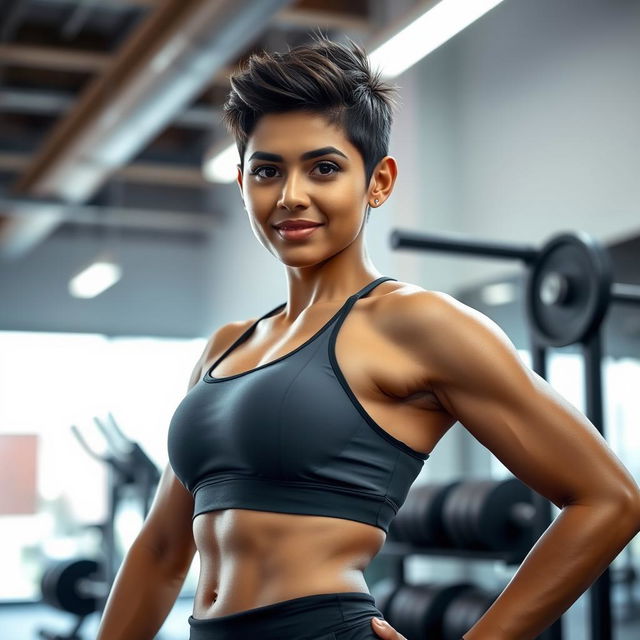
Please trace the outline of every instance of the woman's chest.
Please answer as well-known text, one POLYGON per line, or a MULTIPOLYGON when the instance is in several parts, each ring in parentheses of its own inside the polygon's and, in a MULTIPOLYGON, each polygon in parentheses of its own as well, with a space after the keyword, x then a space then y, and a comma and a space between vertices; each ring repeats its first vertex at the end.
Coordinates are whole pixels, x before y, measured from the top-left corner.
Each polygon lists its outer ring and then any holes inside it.
POLYGON ((429 453, 452 422, 429 389, 425 368, 406 347, 397 344, 376 320, 375 313, 384 313, 380 306, 354 308, 341 322, 334 322, 318 335, 317 329, 327 317, 318 316, 293 331, 278 335, 267 325, 236 347, 217 364, 213 371, 208 370, 224 350, 210 354, 204 369, 217 381, 243 382, 248 386, 259 385, 261 377, 267 387, 274 383, 273 394, 284 393, 283 387, 276 388, 275 379, 267 381, 266 376, 271 375, 287 385, 288 393, 296 395, 302 407, 314 412, 328 411, 328 416, 346 415, 350 412, 359 412, 393 437, 420 453, 429 453))

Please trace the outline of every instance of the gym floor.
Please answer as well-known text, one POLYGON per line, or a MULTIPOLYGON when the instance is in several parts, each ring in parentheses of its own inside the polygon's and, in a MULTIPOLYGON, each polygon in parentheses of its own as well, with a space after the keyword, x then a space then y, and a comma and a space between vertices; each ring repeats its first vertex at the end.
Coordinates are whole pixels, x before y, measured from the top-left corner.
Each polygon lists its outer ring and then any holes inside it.
MULTIPOLYGON (((39 640, 38 629, 45 628, 52 633, 68 633, 74 622, 73 617, 41 604, 17 605, 1 605, 0 610, 0 625, 3 640, 39 640)), ((187 640, 189 632, 187 619, 192 609, 192 598, 179 598, 156 638, 158 640, 187 640)), ((600 640, 590 637, 588 630, 588 596, 582 596, 565 615, 563 619, 564 640, 600 640)), ((625 621, 621 619, 627 596, 621 588, 614 588, 612 592, 613 596, 615 625, 614 630, 614 640, 636 640, 640 635, 640 611, 636 611, 632 620, 625 621)), ((81 638, 88 640, 95 638, 99 621, 98 614, 93 614, 86 620, 81 628, 81 638)), ((635 602, 640 601, 640 587, 636 587, 635 602)))

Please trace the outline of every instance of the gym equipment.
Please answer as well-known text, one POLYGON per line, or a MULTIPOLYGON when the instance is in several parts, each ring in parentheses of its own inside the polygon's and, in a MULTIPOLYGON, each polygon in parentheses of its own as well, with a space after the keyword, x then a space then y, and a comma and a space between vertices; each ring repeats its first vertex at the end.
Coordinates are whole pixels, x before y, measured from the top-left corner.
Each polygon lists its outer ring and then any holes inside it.
POLYGON ((489 608, 497 598, 499 594, 490 593, 477 587, 471 586, 470 588, 463 591, 451 604, 447 609, 444 614, 442 622, 442 636, 443 640, 460 640, 463 634, 471 628, 482 616, 489 608))
POLYGON ((541 250, 529 273, 527 284, 527 309, 529 324, 537 340, 543 344, 559 347, 583 341, 597 329, 604 319, 612 296, 612 269, 608 255, 605 249, 585 234, 574 235, 565 233, 552 238, 541 250))
POLYGON ((406 542, 421 547, 473 549, 480 550, 505 551, 524 556, 533 544, 533 526, 535 511, 529 487, 516 478, 510 478, 503 480, 458 480, 444 484, 425 484, 411 489, 404 503, 391 524, 388 537, 389 541, 406 542))
MULTIPOLYGON (((526 315, 530 329, 533 370, 546 379, 546 346, 564 346, 577 342, 582 343, 585 366, 586 415, 604 437, 601 372, 602 350, 600 328, 611 302, 640 305, 640 287, 611 281, 611 262, 607 251, 594 239, 582 231, 561 233, 553 237, 540 249, 528 245, 480 240, 454 234, 428 234, 396 229, 391 234, 391 248, 406 248, 489 257, 499 259, 519 259, 528 269, 526 304, 526 315)), ((592 640, 611 640, 610 572, 608 567, 589 589, 590 603, 591 634, 592 640)), ((536 511, 533 537, 539 538, 551 522, 551 503, 542 496, 532 491, 536 511)), ((560 618, 541 637, 547 640, 562 640, 562 627, 560 618)))
POLYGON ((106 595, 106 583, 100 582, 98 578, 101 573, 101 567, 97 561, 92 559, 73 559, 51 563, 44 572, 41 578, 41 589, 44 602, 58 609, 84 617, 97 610, 98 606, 98 599, 106 595))
POLYGON ((108 596, 108 585, 98 577, 103 573, 98 562, 92 559, 71 559, 71 560, 51 562, 44 572, 41 578, 41 589, 43 601, 57 609, 71 613, 78 617, 72 630, 66 634, 58 634, 42 629, 38 631, 39 637, 49 640, 82 640, 79 631, 87 616, 98 610, 99 600, 108 596))
POLYGON ((489 592, 467 582, 438 584, 426 583, 416 584, 394 583, 390 581, 383 581, 372 589, 378 608, 389 623, 409 640, 460 640, 463 634, 470 629, 498 597, 499 593, 489 592))
POLYGON ((412 585, 406 584, 399 586, 395 593, 388 603, 388 622, 409 640, 420 640, 441 637, 442 627, 442 621, 447 610, 458 597, 472 586, 465 583, 463 584, 444 585, 422 584, 412 585))
POLYGON ((92 451, 75 425, 71 425, 72 432, 87 453, 108 466, 109 502, 109 513, 105 522, 87 526, 98 528, 104 540, 104 560, 81 558, 50 561, 41 577, 42 600, 50 605, 78 616, 75 626, 68 634, 56 634, 44 629, 38 631, 40 637, 50 640, 82 640, 77 634, 87 615, 96 611, 102 611, 122 559, 115 546, 115 519, 119 504, 127 488, 133 487, 141 501, 143 519, 147 515, 161 472, 137 443, 127 438, 118 426, 110 412, 106 423, 94 417, 95 423, 104 436, 109 452, 105 455, 92 451))
POLYGON ((134 487, 141 502, 143 519, 148 513, 153 495, 160 478, 160 471, 139 445, 124 434, 117 424, 112 414, 108 412, 108 421, 104 423, 94 416, 94 422, 105 438, 109 453, 103 455, 91 449, 76 426, 71 424, 72 432, 84 450, 93 458, 107 465, 109 472, 109 516, 106 522, 99 525, 105 538, 105 548, 104 579, 111 586, 118 568, 122 560, 116 549, 114 533, 117 509, 128 487, 134 487))
POLYGON ((515 477, 501 481, 492 480, 470 481, 460 483, 447 495, 443 506, 442 519, 446 530, 456 545, 461 548, 527 552, 533 545, 532 532, 535 513, 530 488, 515 477))
POLYGON ((411 488, 404 503, 390 524, 387 540, 407 542, 426 547, 451 547, 451 542, 442 520, 442 509, 447 495, 462 482, 458 480, 444 484, 424 484, 411 488))

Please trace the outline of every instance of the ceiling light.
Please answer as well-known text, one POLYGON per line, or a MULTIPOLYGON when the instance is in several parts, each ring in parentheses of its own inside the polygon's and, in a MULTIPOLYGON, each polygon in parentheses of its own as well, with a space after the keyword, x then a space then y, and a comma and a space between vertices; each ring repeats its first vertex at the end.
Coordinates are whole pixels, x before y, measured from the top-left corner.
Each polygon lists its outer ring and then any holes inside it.
POLYGON ((70 280, 68 288, 69 292, 73 297, 80 298, 91 298, 95 297, 119 281, 122 275, 122 267, 114 261, 106 257, 102 257, 95 260, 87 267, 83 269, 70 280))
POLYGON ((239 164, 239 158, 236 144, 232 143, 217 153, 212 152, 211 156, 205 159, 202 169, 205 179, 212 182, 225 183, 230 183, 236 180, 237 172, 237 164, 239 164))
POLYGON ((503 0, 442 0, 392 37, 370 53, 369 59, 373 66, 378 67, 384 77, 391 78, 399 75, 501 2, 503 0))

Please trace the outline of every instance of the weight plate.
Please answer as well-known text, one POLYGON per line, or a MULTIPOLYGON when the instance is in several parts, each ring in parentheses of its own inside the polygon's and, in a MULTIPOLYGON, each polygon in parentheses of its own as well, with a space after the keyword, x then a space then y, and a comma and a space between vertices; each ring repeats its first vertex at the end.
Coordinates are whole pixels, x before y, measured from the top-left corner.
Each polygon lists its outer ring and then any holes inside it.
POLYGON ((448 536, 451 541, 451 546, 459 548, 464 548, 466 544, 466 540, 464 528, 464 508, 466 500, 466 495, 469 485, 468 481, 463 481, 450 491, 446 497, 443 509, 443 523, 448 536))
POLYGON ((586 341, 593 332, 597 331, 604 318, 611 299, 612 279, 612 267, 608 251, 587 233, 579 232, 564 233, 554 237, 542 248, 537 259, 527 274, 526 307, 527 318, 535 339, 541 344, 558 347, 586 341))
POLYGON ((443 510, 444 504, 450 492, 461 483, 461 480, 455 480, 439 486, 430 503, 428 511, 421 520, 421 526, 420 531, 429 544, 436 547, 451 547, 451 541, 445 529, 443 518, 443 510))
POLYGON ((435 498, 441 485, 432 484, 416 486, 412 491, 414 494, 414 500, 412 505, 411 516, 406 532, 410 541, 414 544, 420 546, 433 546, 433 541, 431 538, 431 529, 429 525, 429 515, 433 508, 435 498))
POLYGON ((85 616, 97 610, 98 603, 96 598, 82 593, 78 587, 80 582, 85 579, 100 579, 96 577, 101 567, 100 563, 91 559, 69 559, 71 560, 56 561, 46 570, 41 583, 44 601, 57 608, 81 616, 85 616))
POLYGON ((494 602, 497 596, 475 586, 470 586, 453 601, 444 613, 442 625, 442 640, 459 640, 482 616, 494 602))
POLYGON ((530 488, 517 478, 508 478, 494 484, 479 505, 475 518, 475 531, 485 548, 497 551, 513 551, 523 549, 532 539, 531 526, 523 526, 516 521, 512 513, 515 505, 519 503, 532 503, 533 499, 530 488))
POLYGON ((468 549, 482 550, 493 547, 488 547, 485 542, 487 532, 483 531, 479 522, 479 516, 488 497, 499 482, 495 480, 480 480, 475 482, 473 486, 470 490, 466 510, 466 523, 467 545, 468 549))

